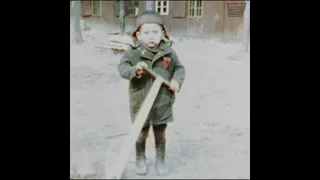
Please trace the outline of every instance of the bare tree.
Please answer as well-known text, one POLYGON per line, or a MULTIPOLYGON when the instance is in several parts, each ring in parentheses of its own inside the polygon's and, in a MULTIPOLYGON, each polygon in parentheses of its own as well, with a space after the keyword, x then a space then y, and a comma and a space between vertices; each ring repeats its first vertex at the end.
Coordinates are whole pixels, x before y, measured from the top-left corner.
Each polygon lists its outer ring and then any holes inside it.
POLYGON ((83 41, 81 29, 80 24, 80 16, 81 6, 81 2, 79 1, 72 1, 72 22, 74 29, 75 35, 74 40, 77 44, 81 44, 83 41))
POLYGON ((125 33, 125 0, 120 0, 120 31, 121 35, 124 35, 125 33))

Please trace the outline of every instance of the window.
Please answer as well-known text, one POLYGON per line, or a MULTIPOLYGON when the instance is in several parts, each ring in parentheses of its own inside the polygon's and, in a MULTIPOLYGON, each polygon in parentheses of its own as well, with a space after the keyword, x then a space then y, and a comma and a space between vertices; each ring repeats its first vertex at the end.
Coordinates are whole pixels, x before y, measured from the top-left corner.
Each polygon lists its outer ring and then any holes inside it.
POLYGON ((193 1, 189 1, 189 7, 188 16, 191 17, 202 17, 203 13, 203 1, 201 0, 191 0, 193 1))
POLYGON ((228 7, 228 16, 231 17, 243 17, 244 12, 246 4, 247 3, 227 3, 228 7))
POLYGON ((156 5, 155 3, 155 10, 161 14, 162 15, 168 15, 169 13, 169 2, 168 0, 164 0, 162 1, 155 1, 156 5))
POLYGON ((102 13, 100 12, 102 11, 101 8, 101 1, 92 0, 91 2, 92 4, 91 3, 92 9, 92 15, 95 16, 101 16, 102 13))
POLYGON ((132 16, 137 16, 138 14, 138 10, 139 2, 136 0, 130 0, 128 1, 127 2, 127 15, 132 16))

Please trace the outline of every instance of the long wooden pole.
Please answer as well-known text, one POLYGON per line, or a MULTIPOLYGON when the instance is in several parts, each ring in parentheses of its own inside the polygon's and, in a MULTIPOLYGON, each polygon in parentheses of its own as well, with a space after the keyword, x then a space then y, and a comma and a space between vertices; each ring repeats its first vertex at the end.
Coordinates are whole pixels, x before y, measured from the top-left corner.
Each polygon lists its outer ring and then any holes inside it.
POLYGON ((142 105, 136 117, 130 132, 127 136, 127 137, 118 155, 118 157, 112 170, 110 171, 106 170, 106 175, 107 179, 121 179, 124 170, 129 159, 135 143, 138 138, 139 135, 148 116, 154 102, 160 89, 162 84, 164 84, 169 87, 171 86, 170 82, 164 79, 159 75, 150 69, 144 67, 144 70, 150 74, 155 80, 142 105))
POLYGON ((133 150, 134 145, 140 133, 147 118, 158 93, 163 82, 163 78, 159 77, 154 81, 152 88, 150 90, 139 111, 129 134, 128 134, 126 139, 118 155, 117 159, 113 168, 108 174, 107 170, 106 172, 107 179, 121 179, 124 170, 133 150))

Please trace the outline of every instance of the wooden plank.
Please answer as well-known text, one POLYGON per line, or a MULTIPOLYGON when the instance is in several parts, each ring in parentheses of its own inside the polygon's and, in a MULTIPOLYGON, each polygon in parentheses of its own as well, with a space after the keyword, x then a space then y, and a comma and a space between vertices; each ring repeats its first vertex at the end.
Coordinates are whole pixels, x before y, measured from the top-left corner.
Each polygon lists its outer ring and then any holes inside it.
POLYGON ((141 108, 136 117, 133 125, 130 132, 127 137, 121 149, 114 166, 112 170, 108 174, 108 170, 106 170, 106 175, 107 179, 121 179, 124 170, 129 159, 134 146, 137 139, 149 114, 150 111, 159 91, 161 86, 163 82, 163 78, 161 77, 157 77, 152 86, 148 94, 143 103, 141 108))
POLYGON ((134 45, 134 43, 131 37, 132 36, 127 36, 115 35, 111 35, 107 37, 107 41, 117 42, 120 43, 128 45, 134 45))
MULTIPOLYGON (((152 77, 157 79, 158 78, 163 78, 150 69, 145 67, 143 67, 144 70, 149 73, 152 77)), ((170 82, 164 79, 162 80, 165 85, 169 87, 170 87, 170 82)))

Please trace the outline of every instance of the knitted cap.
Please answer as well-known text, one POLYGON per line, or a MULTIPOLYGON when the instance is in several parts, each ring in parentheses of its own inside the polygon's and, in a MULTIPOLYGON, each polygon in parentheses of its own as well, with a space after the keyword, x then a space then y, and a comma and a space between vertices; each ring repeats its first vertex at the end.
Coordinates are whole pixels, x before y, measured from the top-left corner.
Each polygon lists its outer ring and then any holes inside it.
POLYGON ((133 32, 132 37, 133 41, 136 41, 137 39, 136 33, 140 28, 143 24, 150 23, 156 23, 162 26, 165 33, 165 38, 169 39, 169 35, 168 37, 166 29, 164 25, 164 21, 160 13, 153 11, 143 11, 143 12, 139 14, 136 20, 136 30, 133 32))

